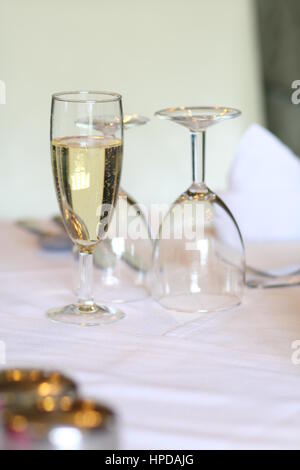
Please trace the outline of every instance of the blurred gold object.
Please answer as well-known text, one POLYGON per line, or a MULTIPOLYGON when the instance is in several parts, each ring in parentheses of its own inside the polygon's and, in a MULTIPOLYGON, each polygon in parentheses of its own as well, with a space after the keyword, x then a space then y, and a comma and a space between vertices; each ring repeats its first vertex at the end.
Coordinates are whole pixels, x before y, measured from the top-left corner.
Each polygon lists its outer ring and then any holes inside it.
POLYGON ((32 408, 22 409, 16 406, 8 407, 3 414, 4 424, 3 444, 5 449, 16 450, 25 449, 23 450, 36 449, 42 450, 67 449, 117 449, 117 435, 115 414, 109 408, 90 400, 77 399, 73 400, 69 396, 49 397, 39 400, 32 408))
POLYGON ((56 371, 47 371, 36 369, 28 369, 16 368, 14 369, 7 369, 0 371, 0 409, 4 407, 12 405, 27 408, 44 399, 54 397, 67 397, 74 398, 77 394, 77 387, 74 381, 67 377, 56 371))

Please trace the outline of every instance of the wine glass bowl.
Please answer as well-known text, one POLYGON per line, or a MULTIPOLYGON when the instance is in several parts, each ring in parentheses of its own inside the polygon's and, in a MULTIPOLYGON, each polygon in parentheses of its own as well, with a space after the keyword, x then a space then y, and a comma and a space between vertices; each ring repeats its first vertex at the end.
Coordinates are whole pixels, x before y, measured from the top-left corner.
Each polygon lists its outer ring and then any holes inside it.
POLYGON ((152 262, 153 245, 147 219, 141 208, 131 196, 124 190, 120 189, 116 207, 111 224, 104 243, 97 246, 95 250, 95 265, 98 267, 97 272, 98 284, 103 290, 101 296, 105 301, 115 303, 121 303, 137 301, 141 300, 149 296, 147 285, 148 272, 151 270, 152 262), (124 230, 120 227, 125 219, 124 230))
POLYGON ((184 312, 201 313, 222 311, 240 304, 243 292, 245 273, 244 245, 239 228, 231 212, 220 198, 208 188, 205 182, 205 132, 208 127, 221 121, 239 116, 240 112, 231 108, 219 107, 181 107, 165 109, 156 113, 157 117, 169 119, 190 129, 192 149, 192 185, 174 202, 162 223, 154 246, 153 267, 151 285, 152 296, 166 308, 184 312))

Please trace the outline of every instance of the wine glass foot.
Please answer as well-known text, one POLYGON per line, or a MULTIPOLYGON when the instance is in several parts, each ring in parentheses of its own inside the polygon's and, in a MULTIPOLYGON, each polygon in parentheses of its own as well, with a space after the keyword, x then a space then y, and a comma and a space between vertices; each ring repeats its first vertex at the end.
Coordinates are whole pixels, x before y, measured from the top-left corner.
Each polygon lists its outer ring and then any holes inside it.
POLYGON ((124 318, 125 314, 118 309, 112 307, 108 307, 103 305, 94 305, 92 310, 85 312, 79 309, 78 305, 74 304, 66 306, 60 308, 52 309, 47 312, 47 315, 52 321, 76 325, 84 327, 93 326, 100 326, 109 324, 117 321, 124 318))
POLYGON ((225 311, 238 306, 241 304, 241 299, 239 296, 231 294, 200 294, 195 293, 193 294, 180 294, 158 298, 157 300, 165 309, 189 313, 214 313, 225 311))

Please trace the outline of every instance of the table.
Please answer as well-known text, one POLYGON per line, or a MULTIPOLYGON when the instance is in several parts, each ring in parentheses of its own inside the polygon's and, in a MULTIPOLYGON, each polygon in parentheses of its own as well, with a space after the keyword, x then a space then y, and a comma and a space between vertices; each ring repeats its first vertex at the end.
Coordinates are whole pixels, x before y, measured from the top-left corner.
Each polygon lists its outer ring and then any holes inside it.
MULTIPOLYGON (((127 315, 123 321, 103 327, 87 328, 53 323, 46 318, 45 312, 48 308, 65 304, 74 300, 72 289, 72 263, 70 254, 47 253, 40 249, 36 237, 25 232, 11 223, 1 222, 0 227, 0 338, 6 344, 6 366, 29 366, 59 369, 75 378, 79 383, 82 393, 111 405, 118 413, 120 421, 120 444, 122 449, 253 449, 300 448, 300 365, 292 363, 292 343, 300 338, 300 288, 273 290, 247 290, 242 307, 221 314, 203 315, 196 321, 192 316, 166 311, 151 299, 121 306, 127 315)), ((279 247, 274 256, 274 247, 255 247, 253 260, 262 264, 298 260, 300 251, 299 242, 279 247)))

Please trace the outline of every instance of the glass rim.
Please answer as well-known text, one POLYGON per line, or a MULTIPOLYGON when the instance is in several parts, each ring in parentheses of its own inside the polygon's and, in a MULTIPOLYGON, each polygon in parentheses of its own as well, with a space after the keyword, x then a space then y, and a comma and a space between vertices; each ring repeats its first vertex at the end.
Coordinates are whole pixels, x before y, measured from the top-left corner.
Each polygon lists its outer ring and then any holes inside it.
POLYGON ((84 103, 97 103, 114 102, 121 101, 122 95, 118 93, 114 92, 102 91, 80 90, 76 90, 74 91, 57 92, 52 94, 52 100, 63 101, 61 102, 84 103), (84 99, 85 98, 79 99, 80 95, 99 95, 99 99, 98 98, 84 99), (72 95, 77 95, 79 98, 71 98, 72 95))

